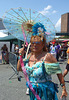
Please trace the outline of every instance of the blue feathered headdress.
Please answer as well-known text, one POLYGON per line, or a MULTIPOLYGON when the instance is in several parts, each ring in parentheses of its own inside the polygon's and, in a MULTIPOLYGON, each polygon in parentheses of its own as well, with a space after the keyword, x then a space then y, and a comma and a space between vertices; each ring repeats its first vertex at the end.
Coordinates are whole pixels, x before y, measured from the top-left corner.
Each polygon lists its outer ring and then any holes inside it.
POLYGON ((46 30, 43 24, 39 22, 39 23, 34 24, 34 26, 32 26, 32 28, 33 34, 31 35, 36 36, 37 35, 38 36, 43 33, 43 35, 46 31, 46 30))

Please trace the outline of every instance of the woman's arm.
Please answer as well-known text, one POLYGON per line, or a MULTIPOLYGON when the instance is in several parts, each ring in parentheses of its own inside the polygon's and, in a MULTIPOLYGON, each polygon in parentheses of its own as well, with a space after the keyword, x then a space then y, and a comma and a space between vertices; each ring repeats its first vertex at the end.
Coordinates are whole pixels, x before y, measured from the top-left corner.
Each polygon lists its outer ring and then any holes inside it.
POLYGON ((22 71, 21 64, 20 65, 20 60, 18 60, 17 67, 17 71, 22 71))
MULTIPOLYGON (((22 71, 21 64, 20 65, 20 60, 19 58, 17 65, 17 71, 22 71)), ((19 56, 20 54, 23 58, 24 52, 24 48, 21 48, 19 51, 19 56)))
POLYGON ((65 84, 64 79, 62 74, 57 74, 58 78, 60 82, 60 84, 62 88, 62 92, 61 99, 64 95, 67 96, 67 94, 65 84))
MULTIPOLYGON (((62 87, 62 92, 61 99, 62 97, 63 96, 65 95, 66 97, 67 95, 65 84, 64 79, 62 73, 58 74, 57 75, 59 80, 62 87)), ((47 54, 45 62, 48 63, 57 63, 56 57, 55 59, 54 56, 52 54, 48 53, 47 54)))
MULTIPOLYGON (((22 71, 20 60, 19 58, 17 65, 17 71, 22 71)), ((19 56, 20 54, 23 58, 24 53, 26 53, 26 51, 24 51, 24 48, 21 48, 19 51, 19 56)), ((27 56, 27 59, 30 55, 29 53, 27 56)))

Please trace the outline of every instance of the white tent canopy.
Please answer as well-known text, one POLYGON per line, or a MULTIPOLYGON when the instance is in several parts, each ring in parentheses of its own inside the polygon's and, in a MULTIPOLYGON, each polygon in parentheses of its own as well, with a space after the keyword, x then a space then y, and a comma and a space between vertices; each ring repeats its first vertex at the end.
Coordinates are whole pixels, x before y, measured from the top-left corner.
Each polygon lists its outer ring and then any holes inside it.
POLYGON ((7 34, 3 34, 5 33, 0 31, 0 37, 2 37, 9 36, 7 34))

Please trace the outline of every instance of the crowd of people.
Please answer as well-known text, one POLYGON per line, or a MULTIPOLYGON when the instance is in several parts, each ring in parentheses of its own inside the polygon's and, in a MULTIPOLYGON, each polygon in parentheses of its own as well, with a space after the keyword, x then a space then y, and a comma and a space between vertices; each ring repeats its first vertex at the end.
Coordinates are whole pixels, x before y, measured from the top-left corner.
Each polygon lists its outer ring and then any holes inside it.
POLYGON ((46 47, 48 47, 48 51, 57 59, 58 62, 59 60, 59 56, 62 60, 63 59, 67 58, 67 53, 66 53, 68 46, 67 42, 63 43, 63 42, 58 43, 60 42, 52 42, 48 44, 51 45, 46 47))
MULTIPOLYGON (((58 62, 59 60, 59 56, 62 60, 62 58, 67 58, 67 53, 66 52, 68 47, 67 42, 64 43, 60 42, 62 43, 56 42, 52 42, 54 41, 50 42, 46 43, 47 48, 46 46, 47 51, 53 55, 57 60, 58 62)), ((1 48, 2 57, 1 57, 2 59, 2 63, 8 63, 9 61, 9 57, 8 48, 6 44, 4 44, 1 48)), ((17 56, 18 59, 19 53, 19 46, 20 45, 16 44, 15 43, 14 52, 17 56)), ((25 44, 25 49, 24 58, 27 50, 27 47, 25 44)), ((23 48, 23 43, 22 46, 23 48)), ((30 50, 29 51, 30 53, 30 50)))

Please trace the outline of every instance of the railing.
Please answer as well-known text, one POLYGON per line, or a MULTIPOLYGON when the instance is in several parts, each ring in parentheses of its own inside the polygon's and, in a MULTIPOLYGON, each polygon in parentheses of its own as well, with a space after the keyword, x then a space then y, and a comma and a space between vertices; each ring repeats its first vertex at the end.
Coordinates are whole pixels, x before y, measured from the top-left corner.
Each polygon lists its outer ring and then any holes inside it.
POLYGON ((9 64, 10 64, 12 69, 13 69, 15 73, 9 78, 9 80, 16 74, 18 78, 19 76, 19 74, 17 70, 17 55, 11 52, 9 52, 9 64))
POLYGON ((17 58, 16 54, 15 54, 11 52, 9 52, 9 63, 14 69, 15 70, 17 71, 17 58))

